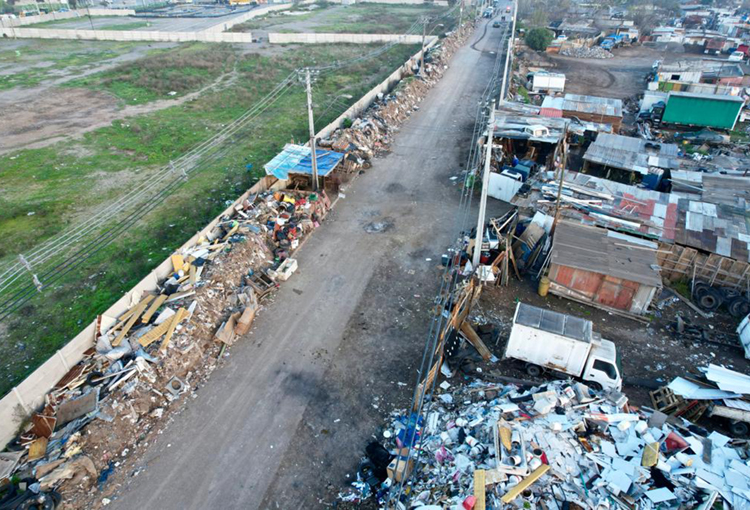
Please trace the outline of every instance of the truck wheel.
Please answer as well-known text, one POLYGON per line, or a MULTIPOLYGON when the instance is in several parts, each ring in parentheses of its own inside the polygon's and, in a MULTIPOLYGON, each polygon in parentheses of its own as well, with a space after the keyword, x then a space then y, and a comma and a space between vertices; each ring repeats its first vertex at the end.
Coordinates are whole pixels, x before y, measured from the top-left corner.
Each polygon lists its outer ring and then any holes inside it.
POLYGON ((596 382, 586 381, 585 384, 591 389, 598 392, 602 390, 603 388, 601 384, 596 382))
POLYGON ((527 374, 532 377, 537 377, 541 376, 542 371, 541 367, 538 366, 530 363, 527 363, 525 369, 527 374))
POLYGON ((744 437, 748 435, 749 429, 747 422, 735 421, 730 424, 730 431, 734 436, 739 437, 744 437))
POLYGON ((693 297, 697 300, 704 296, 707 292, 710 287, 711 286, 704 282, 696 282, 693 289, 693 297))
POLYGON ((721 306, 722 302, 722 298, 721 294, 718 290, 711 288, 707 289, 705 294, 698 299, 698 306, 705 311, 709 312, 717 310, 721 306))
POLYGON ((742 318, 746 316, 750 313, 750 301, 743 297, 739 296, 734 299, 728 304, 728 308, 729 312, 733 317, 738 318, 742 318))

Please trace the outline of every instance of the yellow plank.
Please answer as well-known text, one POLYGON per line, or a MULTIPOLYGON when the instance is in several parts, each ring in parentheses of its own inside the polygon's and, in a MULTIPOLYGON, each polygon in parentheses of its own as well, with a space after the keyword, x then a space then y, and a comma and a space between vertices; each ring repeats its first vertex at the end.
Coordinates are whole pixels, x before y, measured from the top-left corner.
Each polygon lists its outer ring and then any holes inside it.
POLYGON ((175 254, 171 256, 172 265, 173 265, 174 272, 177 272, 183 269, 184 263, 184 258, 179 254, 175 254))
POLYGON ((125 325, 127 321, 133 314, 138 307, 138 305, 144 301, 150 301, 155 297, 152 295, 147 295, 143 300, 139 301, 139 303, 135 305, 128 310, 119 317, 118 318, 119 322, 112 329, 112 331, 116 330, 125 325))
POLYGON ((474 473, 474 495, 476 500, 474 510, 486 510, 485 477, 485 470, 481 469, 477 469, 474 473))
POLYGON ((535 470, 527 477, 505 494, 501 499, 502 503, 507 504, 514 500, 520 494, 534 483, 550 469, 549 465, 544 464, 535 470))
POLYGON ((173 321, 171 321, 169 328, 165 337, 160 347, 160 351, 165 351, 172 337, 176 327, 187 314, 187 310, 184 308, 180 308, 176 314, 173 321))
POLYGON ((141 319, 142 322, 145 323, 149 321, 153 315, 163 303, 167 300, 168 296, 164 294, 161 294, 153 301, 147 310, 143 315, 141 319))
POLYGON ((128 320, 118 335, 112 343, 113 346, 118 346, 137 320, 145 310, 150 301, 155 297, 151 295, 146 299, 142 300, 136 307, 133 313, 128 320))
POLYGON ((463 322, 461 325, 460 330, 471 344, 472 344, 484 360, 487 361, 492 358, 492 354, 476 332, 475 331, 468 322, 463 322))
POLYGON ((46 456, 46 452, 48 444, 48 438, 44 437, 41 437, 36 439, 31 443, 28 454, 28 460, 34 460, 42 458, 46 456))
POLYGON ((188 283, 195 284, 197 281, 197 270, 196 266, 192 265, 190 265, 189 274, 190 282, 188 283))
POLYGON ((506 450, 510 451, 512 447, 512 443, 511 440, 512 436, 511 429, 507 427, 503 426, 498 426, 499 434, 501 442, 506 449, 506 450))
POLYGON ((138 339, 139 344, 144 347, 146 347, 152 343, 157 340, 166 333, 169 328, 170 324, 170 320, 167 320, 153 328, 138 339))
POLYGON ((654 442, 646 445, 643 452, 641 465, 644 467, 651 467, 655 466, 658 462, 658 458, 660 442, 654 442))

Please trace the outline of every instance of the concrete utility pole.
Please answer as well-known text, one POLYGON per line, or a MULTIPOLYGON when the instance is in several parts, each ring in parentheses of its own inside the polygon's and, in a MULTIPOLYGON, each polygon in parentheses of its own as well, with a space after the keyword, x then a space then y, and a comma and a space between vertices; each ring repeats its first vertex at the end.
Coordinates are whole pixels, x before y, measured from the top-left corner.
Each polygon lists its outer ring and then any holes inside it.
POLYGON ((559 218, 561 207, 561 198, 563 189, 565 168, 567 163, 568 143, 567 144, 568 126, 566 123, 563 133, 562 150, 563 151, 561 160, 560 176, 558 184, 558 190, 554 217, 552 229, 552 233, 553 233, 559 220, 559 218))
POLYGON ((318 191, 318 173, 316 157, 316 152, 315 133, 313 111, 312 101, 311 78, 310 68, 306 69, 306 82, 307 100, 309 127, 310 139, 311 157, 313 177, 312 184, 313 191, 318 191))
POLYGON ((423 29, 421 46, 420 63, 419 76, 423 75, 424 61, 425 46, 426 32, 426 27, 429 19, 425 16, 422 20, 423 24, 423 29))
POLYGON ((460 31, 462 24, 463 4, 463 0, 460 0, 459 13, 459 20, 458 27, 459 31, 460 31))
POLYGON ((490 105, 491 111, 488 126, 488 137, 486 149, 484 170, 483 174, 480 206, 477 224, 477 232, 473 255, 472 263, 474 271, 478 268, 480 261, 482 243, 483 239, 487 199, 491 164, 492 148, 494 129, 495 109, 493 104, 490 105))
POLYGON ((515 28, 517 8, 517 3, 514 3, 513 22, 512 21, 511 33, 507 43, 508 45, 507 49, 506 62, 504 68, 503 76, 500 94, 497 101, 498 106, 505 101, 506 91, 506 82, 508 75, 512 55, 512 51, 514 44, 515 28))

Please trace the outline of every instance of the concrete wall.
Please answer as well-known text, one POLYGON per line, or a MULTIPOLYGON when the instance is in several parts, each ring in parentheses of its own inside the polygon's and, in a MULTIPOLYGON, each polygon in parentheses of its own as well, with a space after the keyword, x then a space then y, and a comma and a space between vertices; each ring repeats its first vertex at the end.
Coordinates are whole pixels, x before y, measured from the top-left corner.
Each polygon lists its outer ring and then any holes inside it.
POLYGON ((0 36, 11 38, 60 39, 113 41, 142 41, 165 42, 190 42, 194 41, 203 42, 230 43, 252 43, 252 33, 191 32, 136 31, 93 30, 50 29, 26 28, 0 28, 0 36))
MULTIPOLYGON (((82 359, 84 351, 92 347, 96 333, 96 322, 93 321, 46 362, 31 374, 0 401, 0 451, 15 437, 21 419, 28 415, 43 404, 46 393, 75 365, 82 359)), ((158 281, 165 279, 172 270, 171 260, 167 258, 133 288, 102 314, 101 330, 105 331, 117 322, 119 316, 140 300, 142 293, 156 290, 158 281)), ((357 118, 374 100, 378 94, 389 92, 411 69, 421 56, 421 49, 382 82, 372 89, 334 121, 319 131, 316 136, 320 138, 325 138, 342 125, 345 118, 357 118)), ((228 207, 202 230, 189 239, 179 250, 193 246, 199 238, 210 232, 222 218, 250 195, 270 189, 280 189, 286 186, 286 181, 280 181, 271 176, 266 176, 228 207)), ((433 36, 426 45, 428 49, 437 42, 438 38, 433 36)))
MULTIPOLYGON (((268 33, 269 43, 278 44, 286 44, 290 43, 309 44, 343 43, 364 44, 390 42, 397 42, 405 44, 419 44, 422 40, 422 35, 377 34, 345 34, 323 33, 268 33)), ((431 36, 426 40, 436 40, 437 36, 431 36)))
POLYGON ((204 30, 203 32, 223 32, 228 30, 234 26, 245 22, 251 19, 268 14, 270 12, 280 11, 289 9, 292 4, 277 4, 264 6, 242 14, 204 30))
MULTIPOLYGON (((411 72, 412 66, 418 62, 422 54, 421 48, 420 50, 382 82, 368 92, 359 100, 332 122, 320 130, 316 135, 317 138, 326 138, 336 130, 342 126, 345 119, 353 119, 359 117, 372 103, 379 94, 385 94, 391 91, 398 82, 406 75, 411 72)), ((437 43, 438 38, 434 36, 426 43, 425 51, 437 43)))
POLYGON ((95 16, 128 16, 135 15, 134 9, 118 9, 92 8, 90 9, 80 9, 63 12, 56 12, 35 16, 29 16, 10 19, 6 19, 0 20, 0 27, 14 27, 30 25, 37 23, 75 18, 88 15, 95 16))
MULTIPOLYGON (((74 366, 83 358, 83 353, 94 345, 96 330, 96 320, 85 328, 46 362, 29 376, 0 401, 0 450, 4 449, 5 445, 15 437, 19 424, 23 418, 43 405, 46 393, 74 366)), ((158 280, 163 280, 171 273, 172 267, 171 259, 167 258, 133 288, 102 314, 101 330, 106 331, 116 323, 119 316, 140 300, 144 292, 157 291, 158 280)), ((201 236, 208 234, 218 223, 224 215, 228 214, 250 195, 271 189, 280 189, 286 186, 286 181, 281 181, 271 176, 266 176, 253 186, 215 218, 203 229, 188 240, 179 250, 193 246, 201 236)))

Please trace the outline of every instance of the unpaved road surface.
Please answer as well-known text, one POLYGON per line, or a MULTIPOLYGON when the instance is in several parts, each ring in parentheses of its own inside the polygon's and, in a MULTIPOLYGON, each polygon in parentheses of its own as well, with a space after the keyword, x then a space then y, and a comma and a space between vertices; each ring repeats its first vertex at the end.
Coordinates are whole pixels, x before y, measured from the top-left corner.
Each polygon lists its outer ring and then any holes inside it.
MULTIPOLYGON (((403 405, 411 397, 438 281, 440 256, 454 238, 459 194, 449 178, 459 173, 466 156, 478 100, 488 80, 495 55, 471 49, 468 43, 455 55, 450 68, 396 137, 390 153, 352 184, 329 217, 298 253, 299 270, 278 292, 257 319, 249 336, 236 343, 225 363, 197 393, 174 423, 144 452, 136 469, 141 471, 111 496, 113 509, 253 509, 258 508, 303 509, 322 508, 355 471, 366 444, 393 405, 403 405)), ((490 30, 477 49, 496 50, 502 30, 490 30)), ((481 25, 474 37, 482 36, 481 25)))

